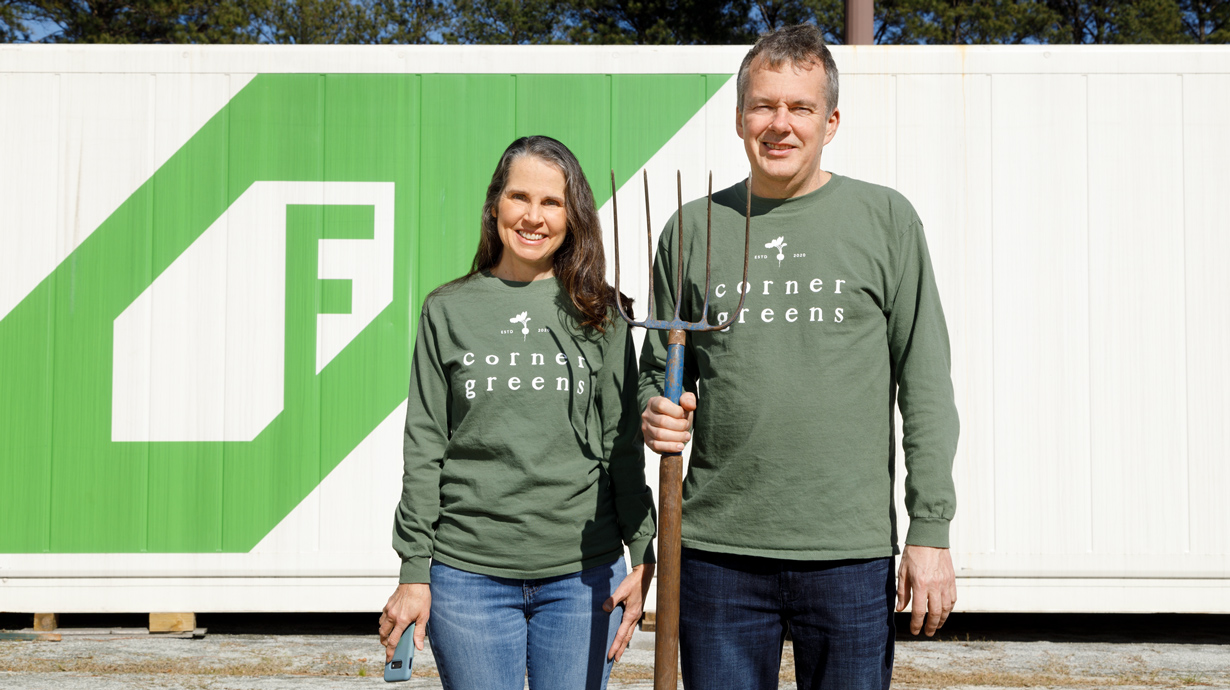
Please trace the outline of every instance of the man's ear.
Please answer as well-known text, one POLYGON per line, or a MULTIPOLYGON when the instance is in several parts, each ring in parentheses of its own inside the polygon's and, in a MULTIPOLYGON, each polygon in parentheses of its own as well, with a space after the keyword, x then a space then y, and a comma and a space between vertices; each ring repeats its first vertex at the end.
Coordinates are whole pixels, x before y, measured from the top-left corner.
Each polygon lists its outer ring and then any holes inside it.
POLYGON ((735 123, 736 131, 738 136, 742 141, 743 137, 742 111, 737 105, 735 111, 736 116, 735 123))
POLYGON ((839 109, 834 109, 826 123, 826 129, 824 145, 828 145, 835 136, 839 127, 840 119, 840 114, 839 109))

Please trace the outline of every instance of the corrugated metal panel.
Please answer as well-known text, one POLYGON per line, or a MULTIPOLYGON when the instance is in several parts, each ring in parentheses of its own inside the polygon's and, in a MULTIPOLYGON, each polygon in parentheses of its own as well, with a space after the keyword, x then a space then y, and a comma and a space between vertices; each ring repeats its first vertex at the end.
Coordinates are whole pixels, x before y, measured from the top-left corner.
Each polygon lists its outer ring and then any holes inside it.
MULTIPOLYGON (((841 121, 837 135, 823 153, 824 167, 852 177, 895 188, 898 183, 898 147, 899 125, 912 120, 914 112, 900 112, 898 102, 898 76, 892 74, 849 76, 843 71, 840 84, 839 105, 841 121)), ((729 113, 731 132, 723 131, 723 138, 714 145, 737 149, 741 155, 743 149, 729 139, 733 129, 734 113, 729 113)), ((744 157, 742 164, 746 168, 748 163, 744 157)))
POLYGON ((1096 75, 1089 78, 1089 175, 1090 393, 1093 491, 1093 554, 1139 554, 1141 562, 1160 566, 1188 549, 1185 328, 1183 219, 1182 112, 1181 78, 1175 75, 1096 75))
POLYGON ((993 81, 993 100, 994 268, 994 325, 994 463, 983 463, 985 477, 978 490, 989 495, 995 511, 987 519, 989 535, 967 548, 988 554, 1003 550, 1027 553, 1081 554, 1092 551, 1092 479, 1090 457, 1089 345, 1087 80, 1084 76, 1037 77, 996 75, 993 81))
MULTIPOLYGON (((993 474, 987 459, 994 458, 994 427, 987 423, 994 413, 993 386, 993 238, 991 233, 993 193, 991 171, 991 111, 992 77, 984 74, 926 76, 897 77, 897 188, 911 200, 923 221, 948 324, 953 363, 953 383, 961 419, 961 437, 953 469, 959 485, 958 515, 979 515, 979 519, 954 521, 952 536, 963 549, 984 546, 996 521, 985 519, 995 513, 993 474)), ((904 458, 899 451, 897 478, 898 515, 907 515, 904 505, 904 458)))
POLYGON ((1230 291, 1230 271, 1225 270, 1226 257, 1230 256, 1230 235, 1227 231, 1226 162, 1230 155, 1230 75, 1190 75, 1183 75, 1183 181, 1186 354, 1187 393, 1186 418, 1190 531, 1188 549, 1197 554, 1226 554, 1230 540, 1230 501, 1226 500, 1230 483, 1230 390, 1225 343, 1230 342, 1230 310, 1225 303, 1230 291))

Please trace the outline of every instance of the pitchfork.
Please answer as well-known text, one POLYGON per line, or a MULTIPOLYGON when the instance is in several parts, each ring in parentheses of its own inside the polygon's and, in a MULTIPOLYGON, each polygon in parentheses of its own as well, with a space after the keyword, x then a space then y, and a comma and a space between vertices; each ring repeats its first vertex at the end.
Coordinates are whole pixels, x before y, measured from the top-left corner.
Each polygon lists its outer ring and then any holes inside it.
MULTIPOLYGON (((675 690, 678 653, 682 483, 682 459, 680 453, 662 454, 659 473, 658 558, 654 689, 659 690, 675 690)), ((649 218, 649 191, 646 171, 644 179, 650 270, 647 314, 645 321, 635 322, 626 312, 621 300, 616 300, 621 317, 631 326, 668 331, 668 348, 665 382, 665 397, 678 406, 683 389, 684 353, 687 332, 710 332, 728 328, 741 311, 746 291, 741 289, 739 304, 727 322, 712 325, 708 323, 712 221, 712 172, 709 176, 707 218, 705 295, 700 322, 681 321, 680 314, 683 297, 683 222, 681 174, 677 172, 678 214, 678 259, 673 320, 653 319, 653 250, 652 225, 649 218)), ((620 278, 618 219, 614 171, 612 171, 612 208, 614 224, 615 288, 618 296, 620 278)), ((747 193, 744 264, 742 285, 746 285, 750 242, 751 195, 749 186, 747 193)))

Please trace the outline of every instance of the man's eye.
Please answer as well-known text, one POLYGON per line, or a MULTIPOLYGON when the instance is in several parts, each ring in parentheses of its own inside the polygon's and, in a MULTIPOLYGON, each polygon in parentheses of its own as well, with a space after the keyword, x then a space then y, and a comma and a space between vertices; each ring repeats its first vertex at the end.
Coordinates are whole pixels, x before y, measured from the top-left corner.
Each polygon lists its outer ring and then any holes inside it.
POLYGON ((559 201, 554 199, 548 199, 544 201, 545 206, 546 205, 556 206, 560 206, 564 205, 559 201))

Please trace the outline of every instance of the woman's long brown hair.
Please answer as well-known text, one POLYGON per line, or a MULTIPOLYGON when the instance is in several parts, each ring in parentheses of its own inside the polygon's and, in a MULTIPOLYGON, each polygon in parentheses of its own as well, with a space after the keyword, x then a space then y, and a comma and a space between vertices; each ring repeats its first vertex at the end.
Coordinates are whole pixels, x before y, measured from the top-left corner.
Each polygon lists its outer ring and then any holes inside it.
MULTIPOLYGON (((481 232, 479 244, 470 272, 457 282, 464 281, 483 271, 493 269, 498 265, 504 246, 499 236, 495 212, 506 185, 513 161, 524 156, 533 156, 558 168, 565 177, 565 207, 567 218, 567 232, 563 242, 553 257, 553 272, 557 279, 562 283, 578 313, 580 325, 604 332, 614 317, 616 292, 605 280, 605 262, 601 227, 592 190, 577 159, 565 145, 550 137, 538 135, 516 139, 504 152, 493 174, 482 211, 481 232)), ((618 294, 627 312, 632 316, 632 299, 622 294, 618 294)))

